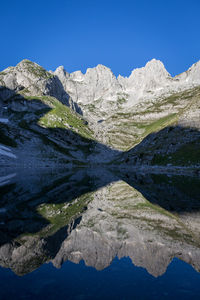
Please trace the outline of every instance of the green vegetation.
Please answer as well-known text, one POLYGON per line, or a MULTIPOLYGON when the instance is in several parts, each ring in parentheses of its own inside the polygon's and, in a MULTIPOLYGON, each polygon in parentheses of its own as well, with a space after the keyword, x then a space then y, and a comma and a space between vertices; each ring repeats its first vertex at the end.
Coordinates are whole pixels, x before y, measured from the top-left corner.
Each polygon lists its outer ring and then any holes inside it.
POLYGON ((25 96, 25 99, 31 101, 38 100, 47 105, 48 107, 35 111, 35 115, 40 115, 45 113, 45 115, 40 118, 38 122, 38 124, 42 126, 42 127, 51 128, 61 128, 65 129, 68 128, 73 131, 77 133, 81 136, 85 138, 93 139, 93 132, 87 127, 86 122, 83 118, 73 111, 67 106, 61 103, 60 101, 53 97, 49 96, 25 96))
MULTIPOLYGON (((27 101, 27 110, 19 111, 9 111, 12 115, 12 122, 14 121, 20 127, 33 133, 42 140, 42 144, 50 146, 56 151, 58 151, 70 157, 72 162, 79 164, 78 160, 69 152, 74 149, 73 142, 74 139, 76 145, 77 141, 81 141, 77 147, 80 151, 81 149, 85 155, 90 154, 90 150, 93 144, 93 132, 89 128, 86 121, 80 116, 68 107, 59 102, 56 98, 48 96, 23 96, 23 110, 24 108, 24 101, 27 101), (33 108, 30 112, 30 107, 33 103, 33 108), (41 127, 46 129, 39 128, 41 127)), ((43 152, 43 148, 41 145, 41 153, 43 152)), ((19 97, 19 95, 15 95, 15 97, 19 97)))
POLYGON ((94 112, 96 108, 94 104, 92 103, 84 106, 91 112, 94 112))
POLYGON ((125 112, 127 113, 121 112, 116 113, 108 118, 106 122, 112 124, 112 128, 109 132, 109 144, 114 146, 122 150, 128 150, 133 147, 139 143, 148 135, 154 132, 161 130, 170 125, 175 125, 183 113, 188 110, 191 106, 198 107, 198 104, 200 92, 200 88, 196 87, 179 93, 175 93, 169 97, 156 99, 154 102, 150 101, 146 101, 144 106, 144 103, 139 103, 136 107, 135 111, 125 112), (174 113, 168 115, 164 117, 159 118, 159 113, 163 113, 170 110, 170 107, 174 107, 173 108, 174 113), (151 116, 148 119, 148 114, 151 116))
MULTIPOLYGON (((177 219, 176 216, 175 217, 173 213, 171 213, 165 209, 156 204, 153 204, 144 198, 142 198, 144 202, 134 203, 133 201, 133 205, 130 206, 130 205, 127 206, 123 204, 120 204, 119 206, 122 210, 122 214, 124 210, 127 211, 126 213, 126 217, 128 217, 127 214, 129 214, 130 211, 130 215, 136 211, 138 210, 138 214, 139 214, 139 210, 144 211, 148 212, 149 210, 149 213, 152 211, 156 212, 162 215, 166 216, 170 218, 177 219)), ((141 197, 139 196, 138 196, 139 198, 141 197)), ((135 217, 135 214, 134 215, 135 217)))
MULTIPOLYGON (((51 129, 56 128, 69 129, 74 132, 85 138, 89 139, 93 139, 93 133, 88 127, 86 122, 83 118, 73 111, 68 107, 55 98, 50 96, 24 96, 24 99, 28 101, 39 101, 45 104, 48 107, 40 108, 34 112, 36 116, 41 116, 38 122, 40 126, 51 129)), ((22 119, 19 123, 19 127, 26 129, 30 129, 30 127, 25 120, 22 119)), ((22 114, 26 114, 23 111, 22 114)))
MULTIPOLYGON (((178 118, 177 114, 174 113, 151 122, 137 122, 133 120, 128 121, 124 122, 122 120, 121 124, 117 124, 115 129, 113 129, 109 131, 110 139, 110 143, 111 145, 115 145, 122 150, 128 150, 134 146, 139 143, 148 135, 154 132, 157 132, 168 126, 176 123, 178 118)), ((122 118, 125 119, 125 117, 122 118)))
POLYGON ((47 145, 51 147, 56 151, 60 152, 68 156, 72 157, 72 155, 70 153, 68 148, 64 147, 61 146, 54 141, 49 138, 48 137, 44 132, 44 134, 35 130, 31 128, 25 120, 21 120, 23 121, 19 122, 19 126, 24 129, 28 130, 38 135, 41 139, 44 145, 47 145))
POLYGON ((83 137, 87 138, 92 139, 92 132, 86 125, 86 124, 85 120, 80 117, 75 113, 68 107, 64 105, 54 98, 53 99, 53 103, 49 96, 48 98, 43 99, 49 104, 54 107, 42 117, 40 119, 38 123, 40 125, 47 128, 65 128, 63 129, 69 128, 83 137))
POLYGON ((126 101, 126 99, 124 98, 118 98, 117 100, 117 104, 121 105, 125 103, 126 101))
POLYGON ((38 65, 28 60, 23 60, 24 65, 25 64, 28 71, 33 74, 37 77, 47 79, 54 77, 54 75, 53 75, 45 70, 45 69, 38 65))
POLYGON ((8 73, 1 71, 0 73, 0 77, 1 75, 4 76, 8 73))
MULTIPOLYGON (((48 235, 52 234, 54 232, 58 231, 61 227, 65 226, 70 223, 73 219, 75 219, 86 209, 87 205, 92 199, 92 193, 86 193, 78 198, 78 199, 74 201, 69 203, 55 204, 44 204, 40 205, 37 209, 38 213, 48 221, 51 225, 48 229, 48 235)), ((41 231, 40 236, 42 233, 41 231)))
POLYGON ((156 132, 171 124, 176 122, 177 120, 177 115, 175 114, 170 114, 170 115, 163 117, 149 124, 138 124, 138 128, 144 128, 145 130, 144 134, 142 135, 146 136, 151 133, 156 132))

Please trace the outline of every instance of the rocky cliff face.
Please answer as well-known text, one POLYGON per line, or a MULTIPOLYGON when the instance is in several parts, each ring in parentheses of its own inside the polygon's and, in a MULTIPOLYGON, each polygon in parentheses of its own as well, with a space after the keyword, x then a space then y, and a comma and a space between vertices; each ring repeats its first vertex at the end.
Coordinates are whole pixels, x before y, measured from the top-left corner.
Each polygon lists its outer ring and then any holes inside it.
POLYGON ((69 97, 67 95, 62 86, 57 78, 45 70, 40 66, 27 60, 23 60, 15 67, 10 67, 5 70, 1 73, 1 84, 6 87, 12 91, 19 91, 25 89, 25 93, 26 92, 33 96, 39 95, 47 95, 54 96, 59 99, 67 102, 69 97))
POLYGON ((110 69, 100 65, 87 71, 84 75, 80 71, 70 74, 65 72, 63 68, 60 67, 54 72, 62 82, 67 92, 80 106, 85 116, 89 120, 94 131, 96 138, 112 147, 122 150, 127 150, 134 146, 144 139, 149 133, 158 131, 169 125, 180 124, 186 124, 190 127, 195 123, 195 128, 199 128, 199 98, 198 87, 200 84, 200 63, 198 62, 192 66, 189 70, 175 77, 171 77, 164 67, 163 63, 157 60, 153 59, 142 68, 133 70, 130 76, 127 78, 120 76, 117 79, 113 74, 110 69))
MULTIPOLYGON (((145 93, 149 93, 158 91, 163 89, 171 84, 172 84, 173 80, 169 73, 166 70, 162 62, 154 59, 147 63, 145 67, 136 69, 132 71, 131 75, 127 78, 124 78, 121 76, 118 77, 118 80, 124 88, 132 97, 135 96, 136 98, 135 100, 139 99, 145 95, 145 93)), ((134 103, 134 98, 132 100, 134 103)))
POLYGON ((68 91, 73 99, 77 102, 84 104, 88 104, 98 100, 102 98, 109 100, 116 100, 116 92, 123 91, 119 83, 114 75, 110 69, 102 65, 98 65, 97 67, 87 69, 86 73, 82 75, 81 71, 74 72, 70 74, 65 72, 65 70, 61 67, 57 68, 54 74, 61 80, 66 91, 68 91))
MULTIPOLYGON (((48 105, 50 112, 41 111, 41 105, 35 103, 28 107, 29 115, 23 117, 21 121, 32 124, 34 119, 32 110, 39 115, 37 124, 47 127, 60 128, 74 131, 81 136, 84 130, 94 139, 98 141, 93 149, 95 153, 100 154, 101 160, 95 155, 90 156, 91 160, 101 161, 106 157, 113 158, 113 150, 122 151, 127 151, 134 148, 134 158, 131 159, 132 155, 128 155, 128 159, 135 163, 135 156, 145 156, 144 160, 139 159, 137 162, 145 163, 153 159, 153 155, 145 154, 151 148, 147 141, 154 144, 156 149, 155 155, 167 152, 171 144, 171 137, 168 138, 166 147, 148 137, 152 133, 158 133, 165 128, 178 126, 195 129, 196 133, 188 135, 179 133, 181 137, 181 141, 175 144, 170 151, 175 151, 188 143, 195 143, 199 138, 198 134, 200 126, 199 122, 200 108, 199 104, 200 68, 200 62, 196 63, 187 71, 175 77, 171 77, 161 62, 153 59, 142 68, 133 70, 128 79, 121 76, 116 78, 110 69, 102 65, 88 69, 84 75, 80 70, 69 74, 63 67, 58 67, 55 72, 48 72, 38 65, 27 60, 23 60, 15 67, 10 67, 0 73, 0 101, 1 109, 0 120, 4 139, 14 138, 11 133, 19 131, 18 124, 13 124, 12 129, 8 129, 12 122, 14 114, 27 111, 27 99, 38 99, 48 105), (70 113, 78 121, 71 123, 69 118, 70 113), (86 123, 82 126, 78 123, 81 118, 86 123), (135 145, 140 145, 139 150, 135 145), (22 105, 23 100, 26 105, 22 105), (106 150, 106 155, 102 152, 106 150)), ((64 129, 60 136, 64 137, 64 129)), ((29 135, 34 134, 32 130, 29 135)), ((48 130, 46 137, 50 134, 48 130)), ((69 144, 64 146, 68 148, 69 144)))
POLYGON ((166 70, 162 62, 154 59, 147 63, 145 67, 133 70, 130 76, 125 78, 119 75, 117 79, 110 69, 104 66, 100 65, 94 68, 89 68, 84 75, 79 71, 70 74, 65 71, 63 67, 59 67, 53 74, 57 75, 62 82, 66 90, 76 102, 86 106, 85 109, 92 109, 87 107, 88 104, 97 104, 97 108, 109 114, 113 113, 117 103, 121 105, 124 108, 132 108, 139 101, 147 100, 170 93, 176 92, 190 88, 200 84, 200 68, 199 63, 194 64, 189 70, 182 74, 173 78, 170 75, 166 70), (110 111, 107 110, 109 106, 110 111))
POLYGON ((55 166, 66 164, 85 162, 93 147, 93 132, 88 128, 87 123, 82 117, 67 106, 54 97, 50 96, 31 96, 18 92, 17 93, 7 89, 10 97, 2 100, 1 107, 0 130, 0 161, 2 165, 23 167, 24 166, 36 167, 55 166))

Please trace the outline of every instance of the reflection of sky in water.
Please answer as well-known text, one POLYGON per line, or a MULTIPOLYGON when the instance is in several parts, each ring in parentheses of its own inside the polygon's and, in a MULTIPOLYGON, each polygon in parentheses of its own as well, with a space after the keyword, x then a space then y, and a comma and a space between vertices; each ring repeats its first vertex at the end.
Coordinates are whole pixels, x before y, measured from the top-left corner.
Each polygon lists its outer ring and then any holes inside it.
POLYGON ((0 269, 1 288, 0 293, 1 299, 57 299, 148 299, 199 299, 200 289, 199 280, 200 282, 200 274, 194 271, 192 267, 177 259, 174 259, 163 276, 155 278, 148 274, 143 268, 135 267, 127 257, 120 260, 115 258, 111 265, 103 271, 96 271, 93 267, 88 267, 82 262, 75 264, 68 261, 63 265, 61 269, 56 269, 50 264, 45 264, 35 271, 22 277, 18 277, 12 274, 10 270, 0 269))

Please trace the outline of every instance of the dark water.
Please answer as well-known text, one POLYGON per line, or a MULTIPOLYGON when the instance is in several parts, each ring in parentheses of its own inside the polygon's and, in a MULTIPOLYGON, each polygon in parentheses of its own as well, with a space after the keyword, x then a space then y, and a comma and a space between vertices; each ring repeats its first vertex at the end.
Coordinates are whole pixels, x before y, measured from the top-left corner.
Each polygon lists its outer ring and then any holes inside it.
POLYGON ((0 299, 184 299, 200 299, 200 181, 199 177, 144 174, 137 174, 133 172, 111 171, 103 169, 87 169, 64 170, 38 169, 2 170, 0 178, 0 292, 0 299))
POLYGON ((111 265, 102 271, 98 271, 91 267, 86 267, 82 260, 78 265, 68 261, 64 263, 61 269, 56 269, 50 264, 45 264, 35 271, 22 277, 18 277, 9 270, 1 268, 0 271, 1 289, 0 294, 2 299, 184 299, 199 299, 200 291, 200 274, 195 271, 192 267, 181 261, 175 258, 170 265, 164 275, 158 278, 154 278, 144 269, 139 267, 135 267, 131 262, 129 258, 123 258, 120 260, 115 258, 111 265))

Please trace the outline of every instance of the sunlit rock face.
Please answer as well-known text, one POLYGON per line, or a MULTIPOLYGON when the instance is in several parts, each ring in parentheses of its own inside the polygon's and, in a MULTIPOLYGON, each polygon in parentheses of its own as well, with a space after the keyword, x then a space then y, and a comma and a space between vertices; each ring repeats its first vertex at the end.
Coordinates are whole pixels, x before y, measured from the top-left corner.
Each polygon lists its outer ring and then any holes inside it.
POLYGON ((199 85, 200 81, 200 61, 199 61, 194 64, 185 72, 181 73, 181 74, 174 77, 180 81, 188 83, 195 85, 199 85))
POLYGON ((26 92, 31 95, 48 95, 53 96, 66 103, 68 103, 68 97, 61 84, 57 78, 37 64, 32 62, 28 60, 23 60, 15 67, 10 67, 5 70, 1 73, 1 82, 9 89, 14 91, 26 89, 26 92))
POLYGON ((54 74, 58 76, 64 86, 65 90, 69 92, 71 96, 76 102, 86 104, 92 103, 93 101, 100 100, 104 98, 108 100, 116 100, 116 96, 117 96, 116 92, 122 92, 122 89, 116 78, 110 69, 102 65, 98 65, 97 67, 93 68, 88 68, 85 74, 82 74, 81 71, 77 71, 70 74, 65 72, 62 67, 57 68, 54 74))
POLYGON ((87 105, 93 103, 100 109, 104 109, 106 111, 109 107, 110 102, 110 109, 109 113, 113 113, 113 110, 117 103, 123 107, 133 107, 139 100, 141 101, 145 99, 148 100, 163 94, 167 94, 181 91, 200 84, 200 71, 199 62, 193 65, 189 70, 174 78, 168 73, 161 61, 153 59, 145 65, 145 67, 134 69, 129 77, 124 77, 120 75, 116 78, 110 69, 102 65, 87 69, 86 73, 82 75, 81 71, 77 71, 70 74, 65 71, 63 67, 58 67, 54 73, 61 81, 65 89, 71 96, 74 101, 83 105, 87 105), (115 106, 113 108, 111 104, 115 106))
MULTIPOLYGON (((173 80, 169 73, 166 70, 162 62, 154 59, 147 63, 145 67, 136 69, 132 71, 131 75, 127 78, 125 78, 121 76, 118 77, 118 80, 127 92, 136 96, 137 99, 141 97, 146 93, 155 92, 163 88, 172 84, 173 80)), ((134 99, 131 100, 134 101, 134 99)))
MULTIPOLYGON (((5 109, 0 112, 9 120, 13 113, 9 109, 16 111, 26 111, 25 107, 19 107, 19 103, 26 99, 31 100, 35 95, 48 105, 50 109, 57 107, 58 101, 64 106, 59 110, 54 110, 55 114, 49 114, 44 126, 59 127, 66 129, 74 128, 78 135, 82 133, 79 124, 70 124, 66 114, 60 113, 70 106, 71 114, 76 113, 80 117, 84 119, 86 127, 92 131, 92 138, 105 145, 113 149, 123 151, 127 151, 134 147, 150 134, 158 131, 169 126, 180 125, 199 129, 199 96, 200 74, 200 63, 198 62, 192 66, 189 70, 175 77, 171 77, 160 60, 152 59, 144 67, 133 70, 129 77, 115 76, 110 69, 102 65, 98 65, 93 68, 88 68, 85 74, 80 71, 69 73, 61 66, 57 68, 55 72, 47 71, 40 66, 25 59, 15 67, 10 67, 0 73, 0 105, 5 109), (50 97, 55 98, 45 101, 44 97, 50 97), (12 106, 5 104, 12 102, 12 106), (73 125, 77 125, 75 129, 73 125)), ((101 157, 106 157, 106 155, 102 155, 102 150, 98 149, 101 157)), ((32 115, 25 121, 32 122, 32 115)), ((36 110, 30 104, 29 110, 36 110)), ((64 130, 61 136, 64 137, 64 130)))
POLYGON ((63 85, 65 90, 76 103, 81 107, 83 114, 88 120, 96 138, 100 141, 120 150, 128 150, 140 142, 144 137, 150 133, 161 129, 169 125, 180 124, 186 124, 190 127, 194 125, 199 128, 199 103, 194 99, 199 99, 200 71, 200 63, 198 62, 192 66, 189 70, 173 78, 167 71, 161 61, 152 58, 144 67, 133 70, 129 77, 123 77, 119 75, 116 79, 111 70, 104 66, 100 65, 93 68, 89 68, 84 75, 79 71, 70 74, 65 71, 63 67, 58 67, 54 73, 59 78, 63 85))

